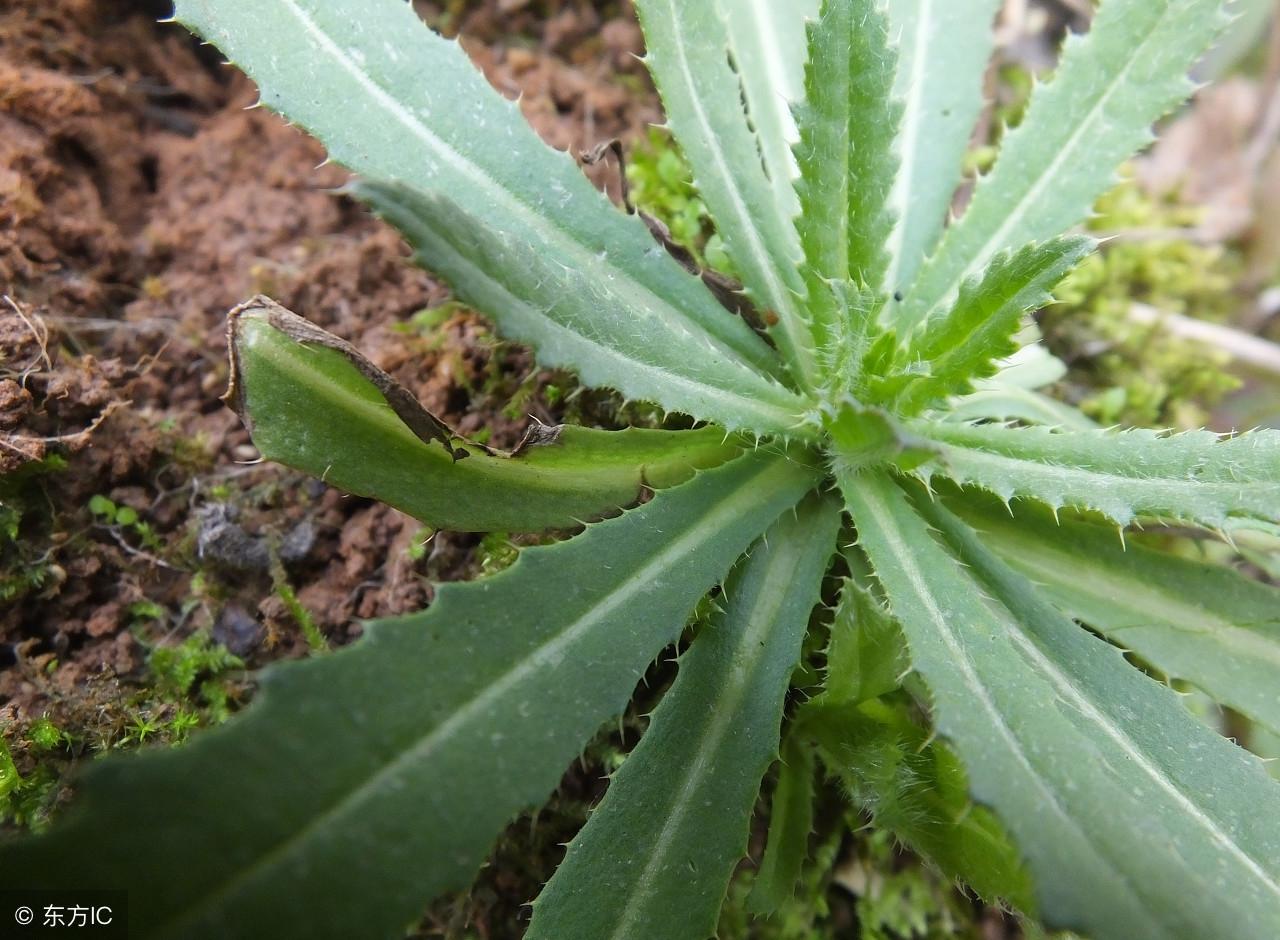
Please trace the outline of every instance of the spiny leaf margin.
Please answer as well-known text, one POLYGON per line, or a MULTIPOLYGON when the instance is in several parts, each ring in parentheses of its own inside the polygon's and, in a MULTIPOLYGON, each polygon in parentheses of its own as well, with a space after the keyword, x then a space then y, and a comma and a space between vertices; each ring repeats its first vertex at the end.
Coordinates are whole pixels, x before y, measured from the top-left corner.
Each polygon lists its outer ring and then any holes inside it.
POLYGON ((27 887, 117 886, 130 890, 130 931, 140 937, 395 937, 441 891, 466 887, 501 828, 519 811, 543 802, 569 763, 602 723, 621 713, 649 661, 678 636, 695 604, 769 524, 813 489, 818 474, 803 465, 763 451, 706 472, 567 542, 525 549, 514 566, 486 580, 442 586, 427 612, 376 622, 355 648, 267 671, 259 699, 248 712, 181 749, 132 755, 95 764, 73 812, 47 836, 0 847, 0 867, 27 887), (578 571, 575 591, 565 592, 560 573, 578 571))

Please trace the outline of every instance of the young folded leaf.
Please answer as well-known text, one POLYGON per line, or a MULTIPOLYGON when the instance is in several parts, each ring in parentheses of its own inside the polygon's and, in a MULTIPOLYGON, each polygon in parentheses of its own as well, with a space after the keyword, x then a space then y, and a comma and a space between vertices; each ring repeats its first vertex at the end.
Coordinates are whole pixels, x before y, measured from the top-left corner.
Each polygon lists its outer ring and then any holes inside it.
POLYGON ((870 568, 863 555, 853 547, 843 553, 850 568, 830 629, 830 638, 826 652, 826 670, 820 702, 824 705, 854 705, 883 695, 897 688, 911 667, 900 630, 875 592, 870 568))
POLYGON ((1202 725, 1184 709, 1172 692, 1131 668, 1118 651, 1091 637, 1036 594, 1030 583, 993 558, 973 532, 939 507, 911 501, 887 476, 869 472, 841 481, 841 489, 858 524, 858 536, 908 640, 913 662, 932 691, 935 725, 965 760, 976 799, 993 807, 1013 833, 1035 878, 1040 914, 1054 927, 1078 930, 1098 938, 1270 936, 1280 933, 1280 791, 1257 760, 1202 725))
POLYGON ((1159 552, 1135 543, 1122 544, 1115 531, 1071 520, 1054 521, 1047 513, 1025 505, 1012 514, 1000 507, 983 507, 972 501, 959 501, 956 508, 1006 562, 1035 582, 1063 611, 1084 622, 1171 677, 1188 680, 1215 700, 1280 734, 1280 696, 1277 692, 1277 673, 1280 669, 1280 589, 1259 583, 1231 569, 1159 552))
POLYGON ((251 431, 255 443, 265 458, 308 472, 345 491, 383 501, 434 527, 465 531, 539 531, 549 528, 570 528, 635 503, 645 487, 664 487, 684 482, 698 469, 719 465, 737 455, 745 445, 714 427, 678 432, 632 428, 618 433, 563 426, 537 428, 515 452, 503 455, 462 441, 384 373, 376 385, 368 370, 379 371, 353 348, 262 297, 232 311, 227 336, 234 371, 228 397, 251 431), (432 439, 413 429, 423 423, 434 427, 432 439), (399 391, 392 403, 387 391, 399 391))
POLYGON ((585 937, 614 940, 644 937, 701 940, 713 935, 730 876, 745 852, 749 821, 763 775, 777 754, 784 696, 833 548, 840 517, 838 504, 816 497, 774 524, 727 581, 725 609, 708 623, 683 658, 676 683, 653 714, 650 729, 613 779, 604 800, 569 847, 564 861, 535 904, 529 940, 585 937))
POLYGON ((802 254, 792 219, 783 214, 776 201, 743 106, 740 83, 729 63, 729 41, 725 24, 716 11, 716 0, 638 0, 636 6, 647 43, 646 61, 663 101, 667 120, 693 169, 694 181, 716 221, 718 230, 753 302, 778 320, 773 334, 801 388, 810 390, 815 384, 815 349, 801 302, 805 288, 796 266, 802 254))
POLYGON ((1026 913, 1035 911, 1030 879, 1007 832, 985 807, 975 806, 969 796, 965 774, 956 757, 926 729, 910 719, 908 704, 871 699, 856 708, 819 699, 805 705, 797 715, 793 734, 811 741, 825 770, 845 787, 853 804, 869 813, 875 824, 935 863, 947 876, 961 878, 976 894, 992 903, 1010 903, 1026 913))
POLYGON ((1048 304, 1051 289, 1092 250, 1093 240, 1080 236, 1055 239, 1043 245, 1032 245, 996 256, 981 275, 964 284, 951 311, 929 323, 912 338, 904 355, 908 363, 925 365, 925 371, 899 391, 893 407, 903 414, 914 414, 935 401, 972 390, 974 381, 996 374, 997 362, 1019 349, 1014 339, 1026 314, 1048 304))
POLYGON ((770 822, 765 850, 748 899, 748 907, 754 914, 771 914, 792 898, 809 850, 808 846, 813 827, 813 810, 816 768, 813 749, 797 735, 787 735, 783 740, 779 756, 777 780, 770 803, 770 822))
POLYGON ((890 49, 886 23, 873 0, 826 0, 819 19, 808 26, 811 54, 805 73, 806 102, 797 109, 800 138, 795 151, 802 175, 797 185, 801 212, 798 222, 808 286, 809 313, 818 350, 828 354, 844 346, 846 315, 829 283, 879 287, 888 258, 884 247, 894 220, 885 206, 897 164, 891 149, 900 109, 890 99, 895 59, 890 49))

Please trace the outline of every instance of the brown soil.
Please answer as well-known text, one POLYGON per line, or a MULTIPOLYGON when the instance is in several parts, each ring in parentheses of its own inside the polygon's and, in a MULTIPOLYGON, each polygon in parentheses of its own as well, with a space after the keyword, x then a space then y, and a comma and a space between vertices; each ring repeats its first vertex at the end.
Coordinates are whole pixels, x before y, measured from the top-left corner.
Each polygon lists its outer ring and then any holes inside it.
MULTIPOLYGON (((307 645, 272 575, 274 550, 300 602, 332 646, 350 641, 365 618, 416 610, 430 601, 430 582, 475 573, 477 539, 440 533, 425 551, 409 551, 424 538, 419 523, 383 506, 347 496, 278 466, 261 464, 245 430, 219 399, 226 383, 224 320, 228 308, 260 291, 354 343, 465 434, 487 427, 499 445, 517 441, 530 411, 551 422, 560 414, 538 391, 549 380, 522 349, 497 341, 483 320, 461 309, 428 337, 408 325, 414 313, 449 299, 445 286, 409 263, 399 236, 332 189, 346 178, 314 142, 264 110, 246 110, 257 97, 253 85, 176 27, 156 24, 166 4, 119 0, 43 0, 0 8, 0 440, 0 499, 20 518, 16 539, 0 534, 0 592, 0 625, 0 722, 11 741, 42 715, 77 733, 84 754, 128 741, 128 720, 152 681, 147 653, 204 630, 254 668, 274 659, 306 655, 307 645), (114 522, 89 508, 95 495, 136 510, 142 525, 114 522)), ((641 63, 639 29, 623 4, 580 0, 417 3, 426 20, 466 35, 465 47, 500 91, 520 98, 523 111, 548 143, 577 152, 612 136, 630 140, 661 116, 641 63)), ((483 937, 517 936, 529 900, 603 786, 598 771, 571 773, 535 833, 527 822, 511 829, 478 891, 437 905, 423 926, 430 935, 454 935, 463 926, 483 937)), ((13 755, 25 774, 36 760, 19 745, 13 755)), ((833 919, 854 930, 847 901, 833 919)), ((591 173, 604 186, 616 169, 597 166, 591 173)), ((250 694, 246 680, 230 684, 233 698, 250 694)))
MULTIPOLYGON (((274 659, 306 655, 307 645, 272 576, 272 545, 293 591, 331 646, 350 641, 364 619, 419 609, 430 601, 430 582, 469 576, 481 561, 476 537, 441 532, 424 551, 409 551, 425 537, 419 523, 369 500, 354 499, 276 465, 261 464, 247 434, 219 398, 226 385, 224 325, 227 309, 260 291, 356 344, 465 434, 487 428, 498 445, 517 441, 531 412, 548 422, 561 416, 538 392, 548 378, 522 349, 498 341, 483 320, 461 309, 429 336, 407 325, 414 313, 450 299, 446 287, 410 263, 399 237, 353 202, 330 192, 346 178, 316 143, 265 110, 249 110, 256 89, 175 25, 158 25, 167 5, 129 0, 50 0, 0 7, 0 521, 19 518, 16 539, 0 534, 0 720, 21 774, 67 768, 102 749, 136 743, 136 719, 171 720, 181 706, 175 697, 156 696, 148 655, 200 631, 231 649, 251 669, 274 659), (42 716, 75 735, 60 756, 34 753, 25 731, 42 716), (91 511, 94 496, 135 509, 143 526, 115 522, 91 511)), ((577 152, 611 136, 629 139, 661 116, 639 59, 642 38, 628 9, 618 2, 488 0, 417 5, 426 20, 456 34, 496 87, 514 98, 548 143, 577 152)), ((537 845, 505 843, 514 870, 471 896, 442 901, 423 924, 428 935, 453 935, 466 923, 485 936, 518 936, 529 900, 600 789, 599 773, 579 773, 562 794, 564 823, 543 828, 537 845)), ((246 671, 224 682, 233 707, 251 693, 246 671)), ((590 171, 600 185, 617 185, 608 166, 590 171)))
MULTIPOLYGON (((419 609, 428 599, 427 579, 465 574, 470 539, 441 535, 420 562, 407 552, 421 526, 388 508, 350 498, 274 466, 253 466, 256 453, 237 419, 217 400, 226 383, 224 319, 228 307, 260 291, 354 342, 466 433, 487 426, 498 443, 516 440, 531 410, 552 418, 555 410, 534 400, 510 417, 502 411, 526 377, 536 388, 539 378, 525 352, 497 342, 483 322, 462 311, 429 340, 403 326, 412 313, 447 300, 447 288, 406 261, 400 238, 356 204, 329 191, 346 178, 314 142, 264 110, 245 110, 257 98, 252 84, 174 27, 122 0, 58 0, 0 12, 0 338, 0 474, 54 453, 68 456, 68 468, 35 479, 46 510, 27 513, 10 565, 46 564, 48 582, 0 610, 0 700, 10 721, 62 713, 89 674, 139 680, 145 651, 130 623, 130 605, 149 599, 168 613, 145 631, 145 642, 172 642, 196 629, 210 629, 252 664, 306 649, 269 577, 264 537, 296 536, 288 579, 324 634, 339 644, 359 631, 355 619, 419 609), (148 548, 128 526, 102 524, 86 507, 97 493, 136 509, 155 536, 148 548), (264 629, 243 629, 246 612, 264 629)), ((525 114, 549 143, 577 151, 605 137, 633 134, 660 115, 636 58, 641 40, 633 19, 582 3, 516 4, 494 0, 458 17, 431 4, 419 5, 427 20, 463 30, 466 47, 498 89, 521 98, 525 114)))

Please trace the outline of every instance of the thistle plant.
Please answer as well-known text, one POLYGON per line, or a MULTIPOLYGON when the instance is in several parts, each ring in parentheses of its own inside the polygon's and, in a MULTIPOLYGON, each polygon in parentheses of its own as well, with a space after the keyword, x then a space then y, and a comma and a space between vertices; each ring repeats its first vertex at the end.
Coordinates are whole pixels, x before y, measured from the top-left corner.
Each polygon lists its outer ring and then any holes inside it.
POLYGON ((453 44, 431 33, 401 0, 178 0, 177 17, 258 81, 264 103, 312 132, 360 179, 351 190, 405 235, 421 262, 546 366, 694 420, 692 430, 537 428, 511 453, 465 442, 352 347, 262 297, 232 313, 233 402, 265 455, 440 526, 473 531, 578 531, 477 582, 442 585, 426 612, 374 622, 354 648, 269 670, 251 709, 182 748, 105 761, 86 774, 76 802, 49 835, 3 849, 5 880, 50 886, 127 886, 136 937, 391 937, 413 922, 434 895, 468 886, 505 824, 542 803, 592 736, 622 713, 648 664, 684 636, 676 680, 532 909, 529 938, 708 938, 742 855, 762 780, 779 756, 767 848, 755 874, 750 906, 765 915, 787 901, 805 865, 816 778, 830 775, 885 828, 988 899, 1005 901, 1047 925, 1115 939, 1280 936, 1280 790, 1257 759, 1201 722, 1164 679, 1185 680, 1258 725, 1279 732, 1280 593, 1233 570, 1161 551, 1160 525, 1222 537, 1280 525, 1280 435, 1103 429, 1034 390, 1048 357, 1027 322, 1094 243, 1071 232, 1160 118, 1193 90, 1185 75, 1226 21, 1217 0, 1104 0, 1087 35, 1073 36, 961 216, 944 227, 980 94, 997 0, 796 0, 637 0, 651 73, 753 315, 734 314, 644 224, 597 193, 568 155, 549 150, 453 44), (714 615, 686 630, 696 605, 719 585, 714 615))

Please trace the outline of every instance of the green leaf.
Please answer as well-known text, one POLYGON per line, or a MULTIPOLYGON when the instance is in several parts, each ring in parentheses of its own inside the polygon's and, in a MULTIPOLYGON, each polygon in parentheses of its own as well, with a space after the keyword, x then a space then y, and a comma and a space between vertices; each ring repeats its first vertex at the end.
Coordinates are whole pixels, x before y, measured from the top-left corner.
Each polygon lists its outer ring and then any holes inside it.
POLYGON ((1185 75, 1228 21, 1220 0, 1109 0, 1101 5, 1088 35, 1068 37, 1055 78, 1036 89, 1023 122, 1006 136, 996 166, 978 185, 964 217, 949 228, 935 255, 922 268, 900 309, 901 320, 915 324, 952 300, 964 282, 988 264, 1000 251, 1051 239, 1085 218, 1096 198, 1115 183, 1115 167, 1152 140, 1152 124, 1186 98, 1194 87, 1185 75))
POLYGON ((819 348, 819 368, 827 388, 823 397, 830 401, 847 395, 859 401, 867 399, 870 378, 875 372, 877 351, 883 351, 890 362, 896 345, 893 335, 884 329, 878 318, 886 300, 872 289, 858 286, 849 281, 824 281, 812 279, 810 295, 816 332, 829 331, 819 348), (824 297, 821 306, 813 301, 820 296, 824 297))
POLYGON ((796 109, 800 138, 796 151, 801 176, 797 184, 801 213, 798 221, 815 340, 819 351, 835 346, 844 335, 842 312, 826 282, 848 282, 877 288, 889 259, 885 247, 894 220, 885 207, 898 163, 891 149, 900 111, 890 96, 894 75, 894 56, 890 50, 886 22, 873 0, 825 0, 820 18, 808 26, 810 56, 805 72, 805 103, 796 109))
POLYGON ((747 900, 747 907, 753 914, 764 915, 774 913, 793 897, 808 853, 809 840, 813 827, 813 811, 815 780, 815 760, 812 748, 794 734, 785 734, 782 741, 777 781, 770 804, 769 827, 765 851, 747 900))
POLYGON ((907 360, 926 363, 927 373, 916 379, 899 394, 895 408, 906 414, 916 413, 936 400, 972 390, 973 380, 990 377, 998 372, 998 361, 1017 351, 1016 337, 1026 313, 1040 308, 1051 300, 1050 290, 1093 249, 1093 241, 1083 236, 1057 238, 1042 245, 1029 245, 996 256, 981 275, 963 283, 956 303, 946 315, 927 322, 909 343, 907 360))
POLYGON ((916 468, 916 474, 927 480, 936 473, 962 484, 979 486, 1006 500, 1014 497, 1035 499, 1053 508, 1072 507, 1096 511, 1123 526, 1142 516, 1209 527, 1222 527, 1236 519, 1280 520, 1280 431, 1257 431, 1232 436, 1199 431, 1170 434, 1148 430, 1058 430, 1042 427, 1011 427, 995 424, 971 425, 913 420, 904 427, 937 446, 937 459, 916 468))
MULTIPOLYGON (((398 185, 362 182, 353 189, 383 217, 403 231, 423 262, 449 280, 461 298, 494 318, 503 334, 534 346, 543 366, 575 369, 586 386, 615 388, 629 398, 655 402, 670 410, 760 434, 795 433, 803 403, 785 387, 742 364, 716 342, 678 322, 666 321, 652 308, 630 307, 615 290, 616 278, 599 279, 594 272, 568 266, 502 228, 489 228, 442 196, 425 196, 398 185)), ((732 318, 722 307, 719 315, 732 318)))
POLYGON ((636 7, 647 43, 646 61, 663 101, 667 120, 693 170, 694 181, 753 303, 779 318, 775 338, 802 389, 814 387, 815 351, 801 302, 805 288, 797 267, 802 254, 792 220, 780 211, 743 106, 741 84, 730 65, 728 31, 712 0, 638 0, 636 7))
POLYGON ((1184 709, 1173 692, 1129 666, 1119 651, 1077 627, 981 545, 978 535, 937 506, 918 499, 916 506, 884 475, 864 473, 839 481, 865 550, 908 640, 913 664, 930 688, 937 731, 952 743, 967 768, 975 800, 993 807, 1020 845, 1036 884, 1040 913, 1051 927, 1081 930, 1101 940, 1147 938, 1272 938, 1280 932, 1280 789, 1255 758, 1207 729, 1184 709))
POLYGON ((263 103, 320 138, 334 160, 371 179, 402 182, 422 192, 442 192, 488 230, 498 231, 598 283, 607 282, 624 308, 649 311, 660 320, 712 336, 717 344, 763 372, 771 371, 774 354, 743 322, 726 314, 709 290, 656 245, 642 221, 619 212, 590 183, 568 155, 543 145, 513 103, 496 93, 458 45, 431 32, 403 0, 177 0, 176 19, 217 47, 259 84, 263 103))
POLYGON ((797 715, 795 733, 814 740, 823 765, 844 785, 851 801, 870 814, 875 825, 887 831, 938 866, 949 877, 961 879, 989 904, 1005 900, 1026 912, 1034 907, 1031 882, 1005 829, 985 807, 975 806, 969 796, 966 776, 955 755, 909 717, 909 706, 870 699, 857 707, 832 702, 824 697, 806 704, 797 715))
POLYGON ((948 217, 952 199, 961 176, 961 164, 983 102, 983 77, 993 45, 993 22, 1000 0, 888 0, 887 11, 897 46, 898 65, 893 94, 904 104, 896 148, 902 163, 889 200, 897 221, 886 246, 891 260, 883 285, 887 294, 910 287, 922 262, 934 247, 948 217))
POLYGON ((726 31, 734 69, 740 79, 750 121, 755 132, 771 187, 783 218, 792 220, 799 212, 794 186, 796 166, 791 149, 797 138, 797 131, 790 107, 804 96, 803 73, 806 54, 805 22, 818 14, 820 0, 790 0, 786 4, 766 0, 715 0, 726 31))
POLYGON ((995 376, 974 382, 975 392, 951 399, 941 418, 948 421, 971 422, 983 420, 1008 421, 1012 420, 1061 428, 1084 430, 1096 429, 1098 425, 1078 410, 1035 390, 1058 381, 1067 374, 1067 366, 1039 343, 1039 330, 1025 329, 1015 340, 1026 342, 1014 354, 1001 362, 995 376))
POLYGON ((564 861, 535 903, 528 938, 654 938, 700 940, 713 935, 731 873, 745 852, 750 818, 764 773, 777 753, 784 698, 835 542, 840 515, 836 504, 814 497, 794 514, 784 515, 735 570, 725 586, 726 607, 700 632, 682 659, 678 678, 653 715, 651 726, 614 778, 604 799, 569 847, 564 861))
POLYGON ((441 586, 427 612, 374 623, 355 648, 267 671, 258 700, 246 714, 183 747, 97 763, 83 781, 81 799, 50 837, 0 848, 0 866, 11 882, 52 889, 89 885, 129 889, 131 933, 138 937, 398 937, 436 893, 467 886, 501 828, 520 811, 540 804, 599 725, 621 712, 648 662, 679 635, 693 606, 767 526, 816 483, 815 471, 763 451, 707 472, 565 543, 525 549, 511 568, 479 582, 441 586))
POLYGON ((314 475, 345 491, 385 502, 433 527, 472 531, 529 531, 572 527, 634 503, 644 488, 680 484, 698 469, 720 464, 741 452, 741 445, 714 427, 678 432, 638 429, 610 432, 574 427, 539 428, 511 456, 472 446, 454 448, 451 435, 438 442, 415 433, 395 409, 422 408, 401 388, 409 403, 390 404, 386 395, 350 360, 355 350, 345 352, 307 338, 328 335, 309 325, 301 337, 287 332, 298 318, 262 297, 233 311, 229 339, 235 372, 228 397, 245 421, 262 456, 314 475))
POLYGON ((955 503, 959 513, 982 533, 985 542, 1011 565, 1036 583, 1062 610, 1091 626, 1169 676, 1190 681, 1215 700, 1280 734, 1280 589, 1262 584, 1227 567, 1198 562, 1121 540, 1114 531, 1075 521, 1056 523, 1045 511, 1020 506, 1013 515, 997 507, 986 509, 966 500, 955 503))
POLYGON ((945 414, 945 420, 967 422, 988 420, 1005 421, 1016 421, 1074 430, 1088 430, 1096 428, 1096 424, 1077 409, 1062 403, 1042 393, 1014 386, 983 387, 977 391, 952 400, 945 414))
POLYGON ((831 628, 821 702, 830 705, 856 704, 885 694, 897 688, 910 667, 900 629, 875 593, 869 566, 864 557, 855 547, 844 552, 851 573, 843 587, 831 628))
POLYGON ((997 371, 992 377, 975 382, 977 389, 1014 387, 1028 390, 1041 388, 1062 380, 1068 373, 1068 367, 1062 360, 1055 356, 1043 345, 1039 329, 1033 321, 1028 321, 1015 336, 1015 342, 1021 344, 1013 354, 997 363, 997 371))
POLYGON ((114 523, 116 519, 118 508, 114 502, 107 497, 101 494, 95 494, 89 500, 88 507, 93 515, 102 517, 110 523, 114 523))

